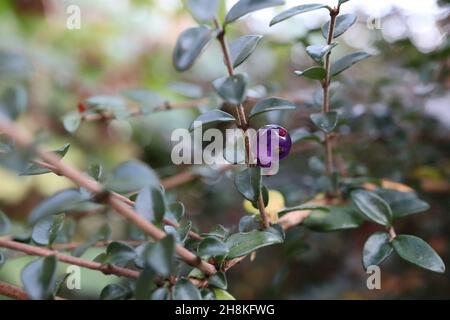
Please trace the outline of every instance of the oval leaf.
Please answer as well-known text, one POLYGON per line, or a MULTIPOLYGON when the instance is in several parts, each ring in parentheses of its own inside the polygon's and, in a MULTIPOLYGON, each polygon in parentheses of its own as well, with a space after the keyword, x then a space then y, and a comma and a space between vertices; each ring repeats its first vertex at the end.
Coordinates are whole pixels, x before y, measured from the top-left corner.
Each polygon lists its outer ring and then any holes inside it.
POLYGON ((55 286, 56 286, 56 282, 57 260, 55 256, 49 256, 47 257, 38 259, 28 264, 22 269, 21 276, 22 284, 30 299, 37 300, 41 300, 52 299, 55 286))
POLYGON ((356 190, 351 193, 351 197, 353 201, 357 207, 367 218, 376 223, 380 224, 384 226, 391 226, 392 222, 392 212, 390 206, 380 197, 376 194, 372 192, 364 190, 356 190))
POLYGON ((125 265, 129 262, 135 259, 137 255, 134 248, 127 244, 123 242, 118 241, 110 243, 107 247, 105 259, 102 262, 105 264, 113 264, 121 266, 125 265))
POLYGON ((143 255, 145 265, 150 267, 158 274, 163 276, 167 276, 171 273, 173 265, 175 249, 175 239, 172 235, 168 235, 163 239, 155 243, 151 243, 147 244, 144 250, 143 255))
POLYGON ((410 235, 398 235, 392 242, 393 247, 400 257, 409 262, 423 268, 434 272, 441 273, 445 273, 445 265, 440 256, 435 252, 433 248, 420 238, 410 235))
POLYGON ((296 211, 309 210, 313 210, 330 211, 330 209, 328 207, 319 205, 309 204, 303 204, 305 205, 301 205, 293 207, 285 208, 278 212, 279 215, 282 215, 291 212, 296 211))
POLYGON ((311 113, 310 118, 317 128, 324 132, 328 134, 332 133, 335 129, 338 123, 339 118, 339 114, 335 111, 331 111, 325 114, 319 113, 312 114, 311 113))
POLYGON ((424 201, 419 199, 416 193, 412 192, 403 192, 395 190, 385 189, 381 189, 376 191, 378 195, 379 195, 388 203, 391 208, 394 218, 398 218, 413 214, 419 213, 427 210, 431 207, 424 201))
POLYGON ((295 104, 287 100, 275 97, 271 98, 265 99, 257 103, 252 109, 249 116, 249 119, 255 116, 266 112, 273 111, 289 110, 293 110, 297 107, 296 106, 295 104))
POLYGON ((179 71, 184 71, 188 69, 193 65, 195 61, 210 41, 212 37, 211 29, 206 26, 199 26, 190 28, 181 33, 178 39, 173 55, 173 61, 175 68, 179 71))
MULTIPOLYGON (((333 35, 333 39, 338 37, 347 31, 357 20, 357 15, 353 14, 343 14, 338 16, 337 16, 333 35)), ((330 22, 328 21, 322 28, 322 34, 325 38, 326 39, 328 38, 329 28, 330 22)))
POLYGON ((310 79, 319 80, 323 80, 326 76, 326 70, 322 67, 312 67, 302 71, 295 71, 295 74, 298 76, 305 77, 310 79))
POLYGON ((233 65, 234 69, 244 62, 254 51, 262 38, 262 36, 258 35, 247 35, 239 38, 235 40, 231 43, 229 47, 231 60, 232 60, 233 65))
POLYGON ((300 5, 287 10, 282 12, 273 18, 270 23, 270 27, 278 23, 288 19, 299 14, 323 8, 328 8, 326 9, 330 10, 330 7, 327 6, 322 4, 307 4, 303 5, 300 5))
POLYGON ((329 212, 322 210, 316 210, 312 211, 308 217, 303 221, 303 225, 308 228, 315 231, 320 232, 331 232, 350 229, 357 228, 362 224, 363 220, 361 216, 354 209, 350 207, 330 207, 329 212))
POLYGON ((276 6, 283 5, 285 1, 281 0, 240 0, 233 6, 227 14, 224 23, 225 25, 235 21, 249 13, 263 9, 276 6))
POLYGON ((236 174, 234 182, 237 189, 242 196, 246 199, 254 203, 256 203, 259 197, 261 190, 261 180, 262 182, 261 169, 258 167, 250 167, 236 174))
POLYGON ((62 228, 64 223, 65 215, 64 213, 55 215, 41 219, 33 228, 31 237, 34 242, 40 245, 51 246, 55 240, 59 232, 62 228))
POLYGON ((325 45, 312 45, 307 47, 306 50, 309 56, 315 61, 319 63, 322 63, 323 59, 324 56, 330 52, 336 45, 337 47, 337 43, 331 43, 333 44, 325 45))
POLYGON ((183 279, 178 280, 177 282, 173 288, 173 299, 176 300, 201 300, 202 298, 200 292, 196 286, 195 286, 187 279, 181 278, 183 279))
POLYGON ((113 171, 107 179, 105 187, 110 190, 121 193, 125 193, 136 192, 145 187, 159 187, 159 180, 155 172, 147 165, 139 161, 134 160, 118 165, 113 171))
POLYGON ((376 232, 370 236, 367 240, 364 245, 363 252, 363 265, 365 269, 372 265, 379 265, 392 253, 393 249, 389 242, 389 234, 385 232, 376 232))
POLYGON ((228 246, 222 241, 216 238, 207 238, 201 241, 198 246, 198 255, 203 258, 218 257, 222 257, 227 255, 229 250, 228 246))
POLYGON ((246 255, 260 248, 274 244, 278 244, 283 242, 282 236, 278 233, 267 231, 252 231, 247 233, 237 233, 230 236, 226 241, 229 248, 229 253, 226 259, 231 259, 242 256, 246 255))
POLYGON ((219 0, 188 0, 188 6, 194 18, 200 21, 209 21, 213 20, 218 10, 220 2, 219 0))
MULTIPOLYGON (((20 173, 20 175, 24 176, 31 175, 38 175, 42 174, 51 173, 52 171, 39 165, 35 163, 30 163, 26 169, 26 170, 20 173)), ((56 154, 61 158, 63 158, 67 153, 70 147, 70 143, 66 143, 66 144, 59 148, 53 151, 52 152, 56 154)))
POLYGON ((100 295, 100 299, 103 300, 124 300, 129 299, 132 295, 131 291, 126 287, 122 285, 118 284, 110 284, 103 288, 103 289, 100 295))
POLYGON ((211 125, 219 123, 230 122, 235 122, 236 120, 232 115, 223 111, 219 110, 212 110, 206 112, 201 115, 196 119, 194 121, 191 125, 189 131, 193 131, 198 128, 205 125, 211 125))
POLYGON ((339 74, 349 68, 353 65, 361 61, 370 57, 370 56, 372 56, 365 52, 357 52, 345 56, 341 58, 332 64, 331 69, 331 76, 335 76, 339 74))
POLYGON ((238 74, 233 76, 220 78, 213 81, 213 86, 215 90, 220 97, 226 101, 231 104, 235 104, 236 105, 241 103, 245 100, 246 96, 247 84, 247 80, 245 76, 241 74, 238 74))

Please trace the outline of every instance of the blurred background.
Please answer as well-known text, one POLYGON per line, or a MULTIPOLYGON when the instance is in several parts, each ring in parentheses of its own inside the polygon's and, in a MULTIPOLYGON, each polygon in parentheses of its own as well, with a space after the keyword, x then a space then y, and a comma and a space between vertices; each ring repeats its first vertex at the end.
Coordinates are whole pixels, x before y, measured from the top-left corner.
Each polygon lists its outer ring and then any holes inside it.
MULTIPOLYGON (((206 110, 217 107, 217 99, 194 108, 160 112, 137 118, 84 123, 74 135, 67 133, 62 124, 63 115, 77 110, 77 103, 93 95, 119 95, 128 90, 144 89, 152 93, 152 103, 185 101, 211 96, 211 81, 225 74, 219 46, 214 41, 191 70, 183 74, 177 73, 172 65, 171 56, 178 34, 195 23, 182 0, 5 0, 0 2, 0 90, 16 81, 26 84, 28 95, 28 111, 19 121, 50 149, 71 142, 66 160, 82 169, 97 161, 110 168, 125 160, 137 158, 147 162, 164 178, 187 169, 170 164, 171 132, 177 128, 187 128, 195 117, 206 110), (81 10, 81 29, 67 28, 67 7, 77 5, 81 10)), ((410 185, 432 206, 429 211, 400 221, 397 228, 400 233, 419 235, 434 247, 450 266, 450 146, 449 1, 352 0, 343 5, 343 12, 356 12, 359 20, 339 41, 340 45, 333 52, 333 60, 351 51, 364 50, 375 56, 351 69, 334 82, 332 107, 345 115, 347 121, 340 126, 341 137, 336 144, 337 159, 349 176, 383 177, 410 185)), ((368 236, 378 228, 367 224, 358 229, 335 233, 315 233, 300 227, 289 230, 287 244, 259 251, 254 262, 246 260, 228 273, 229 290, 235 297, 243 299, 269 298, 284 299, 357 299, 450 298, 449 274, 434 274, 412 266, 393 256, 382 264, 382 290, 369 291, 366 287, 367 275, 361 265, 362 247, 368 236)), ((308 2, 301 0, 288 0, 285 7, 264 10, 250 15, 229 28, 229 40, 245 34, 260 34, 264 37, 255 53, 238 71, 249 74, 251 81, 251 96, 258 98, 270 95, 288 96, 299 103, 298 111, 291 113, 270 113, 254 126, 277 122, 289 129, 314 128, 305 113, 317 109, 315 98, 319 85, 297 77, 293 72, 314 65, 304 49, 309 45, 324 43, 319 29, 327 19, 326 11, 307 13, 270 28, 268 23, 274 15, 287 7, 308 2)), ((233 228, 246 213, 240 195, 234 190, 232 174, 226 173, 219 176, 213 174, 170 191, 170 196, 183 202, 199 230, 206 230, 218 223, 233 228)), ((0 168, 0 208, 13 220, 16 234, 23 229, 22 222, 36 204, 55 192, 72 186, 67 179, 50 174, 32 177, 21 177, 0 168)), ((279 174, 265 181, 270 188, 282 192, 288 206, 301 203, 315 194, 320 183, 322 149, 299 144, 297 151, 283 162, 279 174)), ((79 220, 75 240, 83 241, 106 220, 113 227, 113 238, 127 237, 123 221, 113 214, 79 220)), ((77 298, 96 298, 105 285, 117 279, 83 269, 82 290, 68 293, 77 298)), ((20 285, 20 268, 29 261, 29 257, 18 257, 0 268, 0 279, 20 285)), ((237 1, 230 0, 223 4, 222 13, 237 1)), ((93 249, 84 255, 91 258, 100 252, 93 249)), ((332 5, 337 1, 317 1, 332 5)))

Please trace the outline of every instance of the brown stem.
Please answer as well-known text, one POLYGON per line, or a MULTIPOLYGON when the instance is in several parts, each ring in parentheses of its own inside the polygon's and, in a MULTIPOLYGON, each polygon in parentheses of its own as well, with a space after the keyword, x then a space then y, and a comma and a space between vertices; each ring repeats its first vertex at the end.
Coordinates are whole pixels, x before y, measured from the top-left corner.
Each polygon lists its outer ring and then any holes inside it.
POLYGON ((26 292, 20 288, 17 287, 3 282, 0 282, 0 296, 5 296, 13 299, 20 300, 28 300, 28 296, 26 292))
MULTIPOLYGON (((244 132, 244 140, 246 152, 246 164, 249 165, 251 157, 251 150, 250 139, 247 132, 249 125, 245 113, 244 107, 242 103, 237 105, 236 106, 236 112, 238 116, 239 126, 244 132)), ((220 23, 216 17, 214 20, 216 27, 219 31, 217 38, 220 44, 222 51, 224 59, 225 64, 227 68, 229 76, 234 76, 234 68, 230 56, 225 36, 226 32, 224 28, 220 27, 220 23)), ((261 192, 258 201, 258 206, 260 213, 261 218, 263 222, 264 228, 269 227, 268 219, 265 209, 263 197, 261 192)))
POLYGON ((139 272, 134 270, 129 269, 115 266, 111 265, 103 265, 100 263, 68 255, 63 254, 56 251, 44 248, 33 246, 18 242, 10 240, 0 239, 0 247, 18 251, 23 252, 30 255, 46 257, 49 256, 55 256, 59 261, 78 266, 94 270, 100 271, 106 274, 114 274, 118 276, 122 276, 135 279, 139 277, 139 272))
MULTIPOLYGON (((0 118, 0 130, 14 140, 17 145, 26 148, 34 148, 38 156, 47 163, 53 166, 64 176, 73 181, 77 185, 86 189, 95 195, 104 195, 103 188, 98 182, 69 165, 63 162, 56 154, 49 152, 44 152, 39 148, 33 146, 33 140, 27 133, 5 118, 0 118)), ((155 240, 160 240, 166 236, 164 232, 148 221, 139 215, 130 207, 114 196, 108 196, 105 200, 122 216, 136 224, 142 230, 155 240)), ((199 269, 208 275, 216 273, 216 269, 213 265, 201 260, 200 258, 180 245, 176 245, 176 252, 186 263, 199 269)))
MULTIPOLYGON (((330 94, 329 89, 331 81, 331 51, 326 54, 324 61, 324 68, 326 72, 326 76, 322 83, 323 93, 323 100, 322 113, 324 115, 330 111, 330 94)), ((326 134, 324 143, 325 145, 325 158, 326 174, 330 177, 334 171, 333 152, 331 137, 329 134, 326 134)), ((332 43, 333 39, 334 30, 336 22, 336 18, 339 13, 339 8, 330 11, 330 20, 327 41, 328 46, 332 43)))
POLYGON ((396 232, 393 226, 392 226, 388 228, 389 236, 389 241, 390 241, 394 240, 397 236, 396 232))

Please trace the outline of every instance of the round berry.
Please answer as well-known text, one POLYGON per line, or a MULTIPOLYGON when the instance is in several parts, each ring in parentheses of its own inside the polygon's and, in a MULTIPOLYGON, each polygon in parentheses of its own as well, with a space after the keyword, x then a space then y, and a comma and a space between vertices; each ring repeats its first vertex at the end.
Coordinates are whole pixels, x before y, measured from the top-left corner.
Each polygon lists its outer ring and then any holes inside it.
POLYGON ((291 149, 292 143, 291 138, 289 134, 286 129, 280 126, 276 125, 266 125, 258 130, 257 135, 257 157, 258 165, 262 167, 270 167, 274 159, 275 155, 278 155, 278 159, 281 160, 287 157, 291 149), (278 139, 278 145, 272 145, 272 139, 276 138, 278 139), (260 141, 264 145, 260 146, 260 141))

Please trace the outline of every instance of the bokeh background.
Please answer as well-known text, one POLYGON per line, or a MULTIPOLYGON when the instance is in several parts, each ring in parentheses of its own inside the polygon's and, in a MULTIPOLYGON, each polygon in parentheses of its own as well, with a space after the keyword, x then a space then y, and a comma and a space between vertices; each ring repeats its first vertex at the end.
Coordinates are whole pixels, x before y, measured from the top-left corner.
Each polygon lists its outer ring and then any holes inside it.
MULTIPOLYGON (((171 165, 170 158, 172 129, 187 128, 199 113, 218 106, 213 103, 188 109, 161 112, 138 118, 83 124, 74 136, 64 130, 61 119, 67 112, 76 111, 78 102, 92 95, 118 95, 129 89, 145 89, 154 92, 154 103, 183 101, 211 95, 211 81, 226 74, 219 47, 215 42, 190 71, 180 74, 172 67, 171 56, 177 37, 184 29, 195 24, 181 0, 5 0, 0 2, 0 81, 2 87, 14 81, 26 83, 29 99, 27 112, 19 121, 49 148, 71 142, 71 147, 66 160, 80 168, 99 161, 110 168, 125 160, 137 158, 147 162, 164 178, 187 169, 171 165), (81 29, 70 30, 66 27, 67 7, 74 4, 81 8, 81 29)), ((351 0, 343 6, 343 12, 358 12, 358 23, 341 38, 332 58, 357 50, 364 50, 375 55, 350 70, 335 83, 333 107, 346 115, 347 122, 339 127, 342 138, 338 141, 337 159, 349 176, 383 177, 411 185, 431 206, 430 211, 401 220, 396 228, 402 233, 419 235, 433 246, 450 266, 450 96, 449 51, 450 9, 448 1, 366 0, 351 0)), ((376 227, 368 224, 358 229, 335 233, 315 233, 300 227, 289 230, 287 244, 260 250, 253 262, 247 260, 229 272, 229 290, 236 298, 317 299, 321 298, 356 299, 450 298, 450 274, 433 274, 407 264, 393 256, 382 264, 382 290, 369 291, 366 287, 367 275, 361 265, 362 245, 376 227)), ((254 13, 229 28, 229 39, 244 34, 265 35, 256 52, 239 70, 250 74, 253 97, 280 94, 287 95, 299 102, 299 110, 293 114, 271 113, 257 124, 279 123, 290 129, 313 128, 304 111, 315 110, 314 99, 317 84, 297 77, 293 72, 313 65, 304 48, 310 44, 322 43, 320 29, 328 14, 319 11, 302 15, 272 28, 268 27, 269 21, 282 7, 254 13)), ((234 190, 232 175, 226 174, 197 180, 170 192, 171 196, 182 201, 200 231, 219 223, 232 228, 245 213, 240 195, 234 190)), ((0 168, 0 208, 14 220, 14 232, 20 233, 22 222, 33 207, 47 196, 72 185, 67 179, 50 174, 36 177, 21 177, 0 168)), ((265 181, 268 186, 283 193, 288 205, 301 203, 313 195, 318 187, 322 150, 316 147, 298 146, 299 150, 284 161, 278 175, 265 181)), ((126 237, 123 221, 113 214, 81 219, 76 231, 76 239, 82 241, 106 220, 113 228, 113 238, 126 237)), ((106 284, 119 279, 83 269, 82 290, 65 294, 78 298, 96 298, 106 284)), ((0 279, 20 285, 20 268, 31 259, 17 256, 0 269, 0 279)), ((301 0, 288 0, 286 7, 308 2, 301 0)), ((101 249, 93 249, 84 256, 92 259, 101 249)), ((223 5, 229 8, 237 1, 229 0, 223 5)), ((319 1, 332 5, 336 1, 319 1)))

